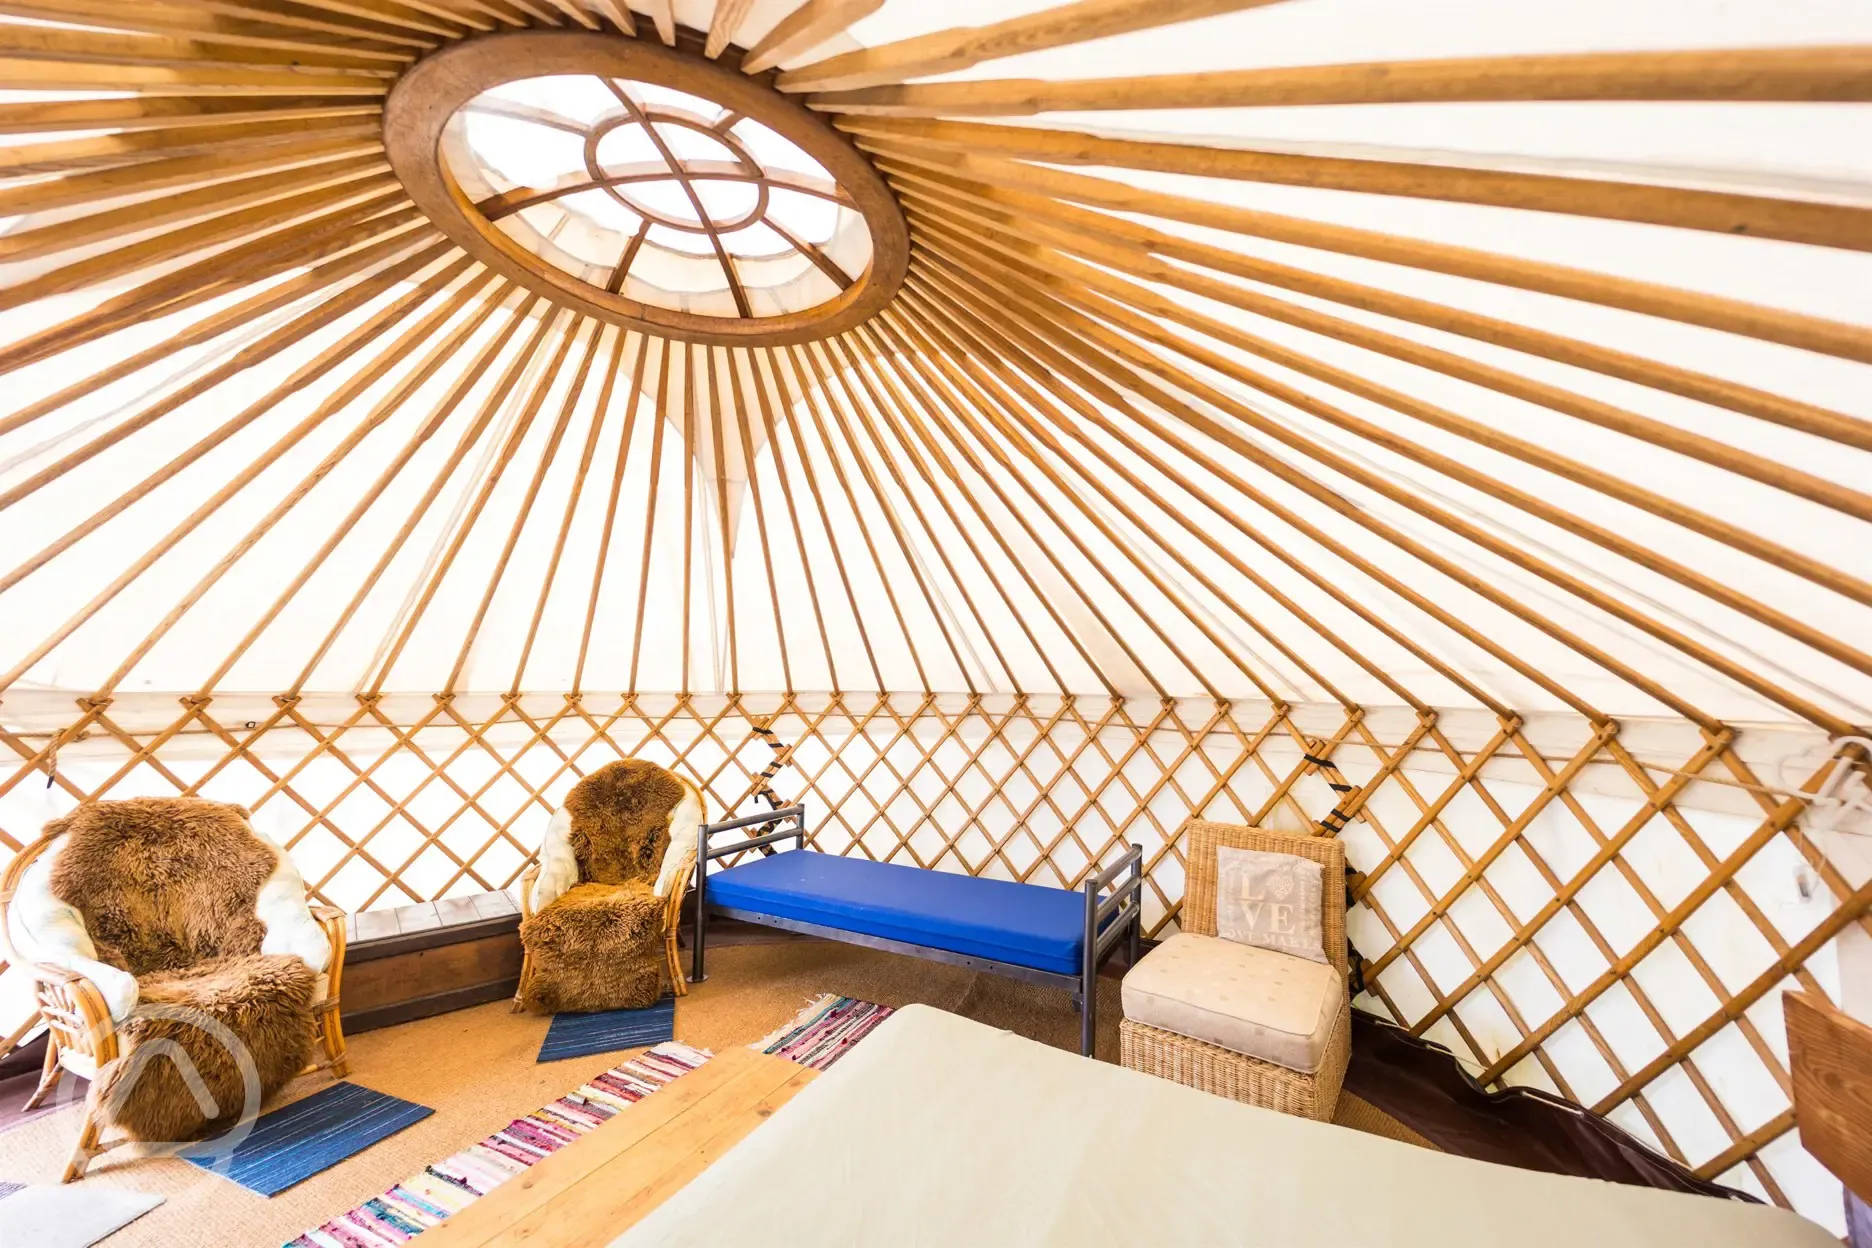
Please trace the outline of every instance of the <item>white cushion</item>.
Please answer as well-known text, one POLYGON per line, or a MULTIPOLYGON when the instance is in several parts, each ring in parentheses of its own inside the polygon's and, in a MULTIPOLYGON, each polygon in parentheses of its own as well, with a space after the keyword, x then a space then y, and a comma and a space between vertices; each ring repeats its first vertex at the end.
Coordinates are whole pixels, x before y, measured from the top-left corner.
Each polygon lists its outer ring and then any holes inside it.
POLYGON ((1312 1073, 1320 1067, 1333 1024, 1345 1004, 1344 986, 1335 967, 1282 953, 1208 936, 1178 933, 1147 955, 1122 980, 1122 1002, 1126 1018, 1301 1072, 1312 1073))
POLYGON ((130 1016, 140 996, 135 976, 97 960, 97 951, 80 913, 53 893, 50 880, 55 862, 67 842, 62 837, 33 861, 21 880, 8 909, 8 936, 13 948, 23 960, 57 967, 86 977, 99 989, 114 1021, 121 1022, 130 1016))
POLYGON ((261 887, 256 900, 256 913, 265 930, 260 952, 266 954, 293 954, 298 956, 315 972, 326 972, 331 958, 331 945, 323 926, 312 914, 308 906, 304 881, 296 866, 282 848, 268 837, 255 833, 274 852, 278 865, 261 887))
POLYGON ((672 810, 670 818, 670 841, 661 864, 654 891, 660 897, 667 898, 678 877, 696 858, 697 836, 703 817, 703 802, 700 794, 694 785, 684 778, 685 798, 672 810))
POLYGON ((535 914, 578 884, 578 866, 569 842, 571 819, 569 812, 562 806, 551 818, 543 836, 539 856, 540 870, 533 886, 529 903, 535 914))

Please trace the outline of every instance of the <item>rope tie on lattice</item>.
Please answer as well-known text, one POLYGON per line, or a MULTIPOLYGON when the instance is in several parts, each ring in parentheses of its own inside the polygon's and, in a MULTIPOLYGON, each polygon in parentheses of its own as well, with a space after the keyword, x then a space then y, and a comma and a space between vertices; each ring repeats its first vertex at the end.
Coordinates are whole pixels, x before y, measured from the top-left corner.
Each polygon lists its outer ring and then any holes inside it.
MULTIPOLYGON (((773 788, 771 783, 790 759, 791 747, 781 740, 769 725, 770 721, 752 724, 752 731, 764 741, 773 752, 773 758, 756 777, 755 797, 766 801, 771 809, 778 810, 790 804, 781 798, 773 788)), ((779 821, 762 825, 753 835, 766 835, 778 829, 779 821)), ((772 845, 764 845, 759 848, 764 856, 771 856, 775 851, 772 845)))

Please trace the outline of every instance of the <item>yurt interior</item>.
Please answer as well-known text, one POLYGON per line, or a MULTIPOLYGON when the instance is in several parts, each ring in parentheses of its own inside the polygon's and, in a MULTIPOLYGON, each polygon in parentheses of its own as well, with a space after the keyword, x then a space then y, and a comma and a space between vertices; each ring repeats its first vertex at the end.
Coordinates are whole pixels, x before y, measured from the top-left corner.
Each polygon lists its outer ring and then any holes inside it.
POLYGON ((1026 1245, 1300 1248, 1872 1248, 1872 3, 1848 0, 0 0, 0 1248, 570 1248, 1026 1245))

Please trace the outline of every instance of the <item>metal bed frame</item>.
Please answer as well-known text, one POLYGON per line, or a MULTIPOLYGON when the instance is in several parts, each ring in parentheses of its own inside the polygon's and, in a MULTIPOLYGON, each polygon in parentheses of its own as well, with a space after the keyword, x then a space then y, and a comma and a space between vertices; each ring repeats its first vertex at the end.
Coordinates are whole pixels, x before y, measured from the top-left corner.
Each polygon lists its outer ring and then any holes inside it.
POLYGON ((805 805, 799 804, 703 825, 698 830, 694 942, 691 982, 705 981, 706 927, 710 914, 794 932, 991 973, 1042 986, 1068 989, 1081 1019, 1081 1054, 1091 1056, 1095 1037, 1097 970, 1122 938, 1126 940, 1130 963, 1138 961, 1141 939, 1141 845, 1133 844, 1117 862, 1086 879, 1082 965, 1077 975, 1054 972, 739 908, 711 904, 707 899, 708 862, 755 848, 770 854, 775 843, 792 840, 798 850, 805 851, 808 832, 805 805), (793 826, 768 831, 724 846, 711 846, 709 838, 715 834, 784 822, 793 826), (1112 887, 1111 895, 1101 898, 1101 890, 1112 887))

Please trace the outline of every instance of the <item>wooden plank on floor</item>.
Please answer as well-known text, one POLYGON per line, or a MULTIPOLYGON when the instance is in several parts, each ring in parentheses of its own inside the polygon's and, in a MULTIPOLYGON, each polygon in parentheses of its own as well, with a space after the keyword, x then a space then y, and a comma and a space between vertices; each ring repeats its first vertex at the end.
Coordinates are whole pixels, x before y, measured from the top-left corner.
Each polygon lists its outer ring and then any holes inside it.
POLYGON ((584 1248, 606 1244, 698 1174, 816 1077, 818 1072, 772 1056, 736 1047, 711 1059, 471 1205, 423 1237, 426 1248, 584 1248))

